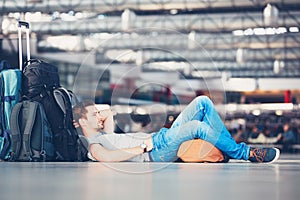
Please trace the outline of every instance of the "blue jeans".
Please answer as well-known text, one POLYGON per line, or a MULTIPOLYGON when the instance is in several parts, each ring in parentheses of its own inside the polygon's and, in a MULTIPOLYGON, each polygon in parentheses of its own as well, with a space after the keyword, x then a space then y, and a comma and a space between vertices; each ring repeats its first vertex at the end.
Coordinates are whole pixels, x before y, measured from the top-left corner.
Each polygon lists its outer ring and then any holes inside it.
POLYGON ((231 158, 248 160, 250 149, 251 148, 244 143, 237 144, 228 131, 214 107, 212 102, 207 96, 199 96, 194 99, 181 113, 177 118, 169 129, 163 127, 160 131, 153 133, 152 138, 154 148, 150 153, 150 158, 155 162, 169 162, 174 161, 178 158, 177 153, 180 146, 183 142, 197 138, 204 140, 211 143, 220 150, 231 158))

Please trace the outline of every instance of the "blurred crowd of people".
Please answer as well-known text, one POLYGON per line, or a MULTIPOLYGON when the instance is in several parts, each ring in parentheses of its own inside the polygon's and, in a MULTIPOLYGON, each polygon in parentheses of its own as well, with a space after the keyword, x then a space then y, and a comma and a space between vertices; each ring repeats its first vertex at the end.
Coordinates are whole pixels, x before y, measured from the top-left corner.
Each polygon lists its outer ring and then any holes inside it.
POLYGON ((295 152, 295 149, 292 148, 294 144, 300 144, 300 128, 299 113, 297 112, 294 113, 290 112, 285 115, 278 116, 273 113, 266 113, 260 116, 250 116, 250 114, 244 115, 245 124, 239 126, 234 128, 229 128, 232 135, 237 142, 244 142, 252 144, 277 144, 282 146, 282 152, 295 152))
POLYGON ((252 144, 280 144, 282 145, 282 149, 280 149, 284 152, 288 152, 292 153, 294 150, 292 149, 292 145, 295 144, 300 144, 300 127, 293 126, 288 122, 286 122, 286 123, 272 127, 264 126, 266 127, 261 127, 257 125, 253 125, 247 129, 243 129, 242 127, 238 129, 231 129, 230 131, 233 137, 238 143, 240 142, 244 142, 252 144))

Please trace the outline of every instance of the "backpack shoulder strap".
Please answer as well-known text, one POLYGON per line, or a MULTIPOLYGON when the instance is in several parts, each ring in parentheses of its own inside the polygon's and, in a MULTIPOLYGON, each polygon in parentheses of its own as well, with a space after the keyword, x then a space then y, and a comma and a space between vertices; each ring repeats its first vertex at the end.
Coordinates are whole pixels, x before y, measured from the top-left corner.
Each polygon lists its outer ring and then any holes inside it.
POLYGON ((32 102, 28 101, 29 105, 28 114, 28 119, 26 122, 26 123, 23 135, 23 146, 27 157, 31 159, 32 155, 31 148, 31 141, 30 141, 32 130, 34 123, 34 122, 36 118, 36 114, 38 105, 36 102, 32 102))
POLYGON ((76 128, 70 127, 72 123, 73 119, 73 113, 72 108, 71 97, 68 91, 65 89, 61 87, 59 88, 58 88, 53 91, 54 97, 57 103, 63 112, 64 114, 64 124, 65 128, 71 128, 72 130, 76 130, 74 129, 76 128))
POLYGON ((70 97, 72 107, 80 103, 79 102, 79 101, 77 97, 71 90, 67 90, 70 97))
POLYGON ((19 117, 20 111, 23 106, 23 102, 19 102, 21 103, 17 103, 12 110, 10 118, 11 131, 12 147, 12 159, 15 156, 19 155, 21 147, 21 136, 19 124, 19 117))
POLYGON ((65 115, 67 111, 67 109, 66 105, 70 104, 70 97, 67 91, 63 88, 58 88, 53 91, 54 97, 57 103, 65 115))
POLYGON ((34 132, 36 134, 30 137, 32 137, 31 142, 35 137, 35 144, 31 143, 31 144, 32 149, 35 145, 35 148, 40 150, 39 155, 40 153, 41 158, 39 158, 40 160, 45 161, 48 159, 53 159, 55 154, 53 141, 53 137, 49 122, 48 122, 46 114, 42 104, 38 103, 37 104, 37 111, 38 117, 37 115, 36 120, 41 120, 41 133, 39 133, 39 130, 33 130, 33 134, 34 132), (36 138, 39 138, 39 142, 40 140, 42 142, 39 144, 36 143, 36 138), (38 133, 39 134, 43 135, 41 137, 37 137, 38 133))

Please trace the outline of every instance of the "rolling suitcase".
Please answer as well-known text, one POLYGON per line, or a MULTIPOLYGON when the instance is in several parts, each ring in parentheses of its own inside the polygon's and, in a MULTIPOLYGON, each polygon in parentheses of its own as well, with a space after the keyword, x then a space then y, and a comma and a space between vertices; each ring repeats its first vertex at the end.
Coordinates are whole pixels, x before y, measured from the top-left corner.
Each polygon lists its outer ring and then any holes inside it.
POLYGON ((19 98, 21 94, 22 76, 22 50, 21 29, 23 26, 26 28, 27 48, 27 59, 30 60, 29 37, 29 23, 20 21, 18 24, 19 48, 19 69, 14 69, 16 68, 11 67, 7 61, 2 61, 0 69, 0 160, 7 160, 11 151, 11 143, 10 122, 10 118, 12 110, 17 103, 19 102, 19 98))

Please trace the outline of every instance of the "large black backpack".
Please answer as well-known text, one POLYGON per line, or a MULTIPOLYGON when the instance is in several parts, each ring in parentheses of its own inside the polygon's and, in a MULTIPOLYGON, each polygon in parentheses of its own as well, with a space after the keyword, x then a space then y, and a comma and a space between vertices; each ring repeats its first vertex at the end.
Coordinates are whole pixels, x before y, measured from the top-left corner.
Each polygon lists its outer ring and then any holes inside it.
POLYGON ((16 104, 13 109, 10 117, 11 131, 12 144, 12 148, 9 160, 12 161, 53 161, 55 158, 55 151, 53 141, 53 137, 50 126, 44 111, 43 107, 40 103, 27 100, 28 101, 23 101, 16 104))
POLYGON ((30 99, 35 98, 38 96, 42 97, 47 95, 48 91, 52 91, 56 88, 60 87, 60 81, 57 67, 51 64, 38 59, 32 59, 25 62, 25 66, 23 70, 22 85, 22 91, 23 95, 30 99))
POLYGON ((80 149, 78 142, 79 135, 73 125, 72 108, 72 97, 71 92, 61 88, 60 85, 58 71, 57 67, 43 61, 34 59, 36 60, 30 60, 26 63, 31 63, 24 67, 22 83, 23 99, 29 99, 32 101, 40 102, 43 106, 53 134, 54 145, 56 152, 56 161, 78 161, 78 149, 80 149))
POLYGON ((81 133, 76 130, 73 124, 73 112, 72 110, 73 106, 79 103, 77 98, 75 94, 70 90, 66 90, 65 88, 61 87, 53 90, 54 97, 57 103, 64 114, 64 119, 63 123, 65 128, 63 129, 67 130, 68 134, 59 135, 55 136, 55 140, 57 149, 56 149, 58 153, 63 153, 62 157, 66 157, 63 155, 70 155, 76 159, 78 161, 86 161, 88 160, 87 155, 87 148, 85 143, 84 145, 84 140, 82 140, 82 137, 84 137, 81 133), (76 148, 77 148, 75 152, 72 150, 74 150, 74 146, 75 140, 77 144, 76 148), (62 142, 64 145, 60 145, 62 142), (75 156, 74 153, 78 153, 75 156))

